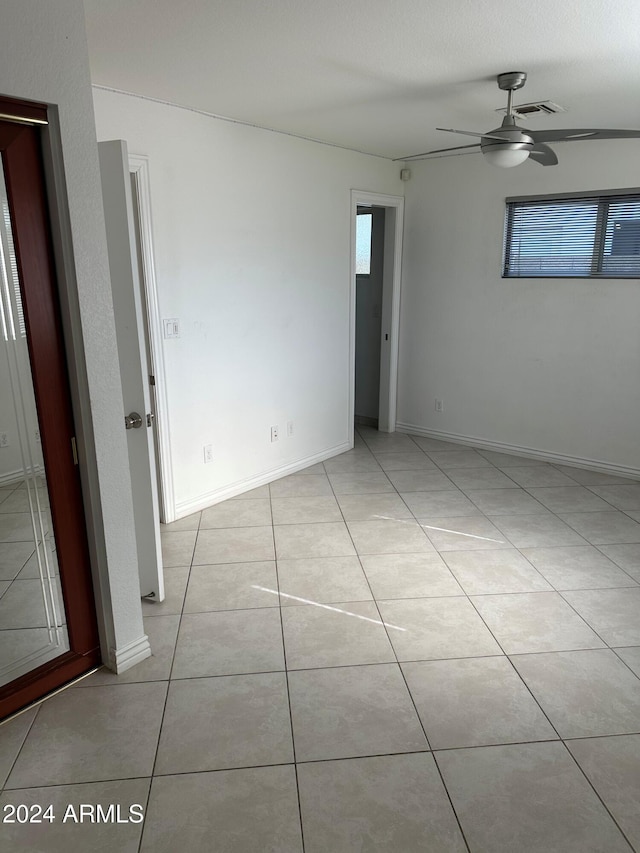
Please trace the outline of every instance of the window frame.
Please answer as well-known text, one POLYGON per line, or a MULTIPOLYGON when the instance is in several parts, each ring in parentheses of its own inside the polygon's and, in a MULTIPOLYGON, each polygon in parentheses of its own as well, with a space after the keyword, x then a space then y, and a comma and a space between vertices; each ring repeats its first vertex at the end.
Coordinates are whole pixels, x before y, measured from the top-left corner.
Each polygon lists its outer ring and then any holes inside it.
POLYGON ((626 274, 616 274, 603 271, 605 239, 606 239, 608 211, 612 201, 629 196, 637 196, 640 203, 640 187, 630 188, 584 191, 508 197, 505 200, 505 213, 503 239, 503 250, 501 272, 501 277, 511 279, 541 278, 548 279, 618 279, 629 280, 640 278, 640 273, 626 274), (551 205, 564 201, 587 200, 593 200, 597 205, 597 217, 594 236, 594 244, 589 272, 584 274, 530 274, 523 275, 509 272, 509 258, 511 241, 513 234, 513 217, 516 206, 520 204, 525 205, 529 203, 541 205, 546 201, 551 205))

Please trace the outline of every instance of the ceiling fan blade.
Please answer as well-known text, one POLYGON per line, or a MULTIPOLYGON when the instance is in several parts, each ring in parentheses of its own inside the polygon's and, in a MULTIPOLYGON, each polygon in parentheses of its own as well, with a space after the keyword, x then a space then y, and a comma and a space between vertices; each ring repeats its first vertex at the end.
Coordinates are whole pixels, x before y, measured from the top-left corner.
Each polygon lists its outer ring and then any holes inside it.
POLYGON ((477 143, 471 145, 452 147, 453 148, 438 149, 418 154, 410 155, 404 157, 394 158, 393 162, 404 161, 412 161, 427 157, 428 155, 439 154, 446 152, 452 152, 461 151, 465 149, 479 149, 481 144, 477 143))
POLYGON ((441 128, 436 128, 436 130, 453 133, 472 136, 480 138, 484 138, 493 139, 503 142, 509 141, 502 136, 493 135, 490 133, 483 133, 471 132, 462 130, 441 128))
POLYGON ((640 130, 608 129, 589 128, 585 129, 543 130, 528 130, 527 133, 533 138, 535 143, 591 140, 604 139, 627 138, 640 138, 640 130))
POLYGON ((529 159, 534 161, 544 166, 550 166, 558 164, 558 159, 554 151, 548 146, 539 142, 532 149, 529 154, 529 159))

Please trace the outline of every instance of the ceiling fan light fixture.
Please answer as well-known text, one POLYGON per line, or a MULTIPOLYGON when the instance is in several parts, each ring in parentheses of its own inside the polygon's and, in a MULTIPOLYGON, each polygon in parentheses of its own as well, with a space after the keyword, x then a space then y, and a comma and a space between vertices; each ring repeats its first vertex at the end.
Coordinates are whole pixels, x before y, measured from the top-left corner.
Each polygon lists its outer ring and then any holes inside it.
POLYGON ((507 145, 493 145, 489 147, 483 147, 482 152, 484 157, 491 165, 502 168, 511 168, 519 165, 527 159, 529 155, 529 149, 525 147, 512 148, 507 145))

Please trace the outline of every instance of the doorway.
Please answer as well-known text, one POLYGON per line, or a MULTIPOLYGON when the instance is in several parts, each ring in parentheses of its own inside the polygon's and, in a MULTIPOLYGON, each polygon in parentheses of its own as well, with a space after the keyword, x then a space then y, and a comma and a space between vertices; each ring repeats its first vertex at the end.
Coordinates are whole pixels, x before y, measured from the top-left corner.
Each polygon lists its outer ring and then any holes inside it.
POLYGON ((396 416, 401 260, 404 198, 354 190, 351 194, 351 346, 349 431, 352 443, 355 422, 386 432, 395 432, 396 416))
POLYGON ((98 665, 101 660, 71 403, 71 399, 54 266, 38 125, 47 124, 46 107, 7 100, 1 103, 2 114, 20 116, 22 120, 0 121, 0 212, 0 720, 98 665))

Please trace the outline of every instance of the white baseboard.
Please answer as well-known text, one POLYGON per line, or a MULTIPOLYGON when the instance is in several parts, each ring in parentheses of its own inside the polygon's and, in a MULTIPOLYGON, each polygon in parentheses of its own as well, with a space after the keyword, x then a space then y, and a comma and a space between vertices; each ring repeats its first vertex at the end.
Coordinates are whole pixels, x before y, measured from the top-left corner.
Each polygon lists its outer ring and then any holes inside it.
POLYGON ((175 520, 207 508, 215 504, 309 467, 351 449, 352 445, 348 441, 337 446, 289 464, 262 473, 258 475, 200 495, 190 500, 177 503, 175 507, 175 520))
POLYGON ((147 635, 143 636, 132 642, 118 649, 110 649, 109 654, 109 661, 105 662, 109 668, 117 674, 122 673, 151 656, 152 651, 147 635))
POLYGON ((553 463, 636 479, 640 479, 640 468, 635 468, 602 461, 556 453, 550 451, 493 441, 488 439, 451 433, 425 428, 412 424, 397 422, 396 427, 397 431, 479 448, 540 460, 553 463))

